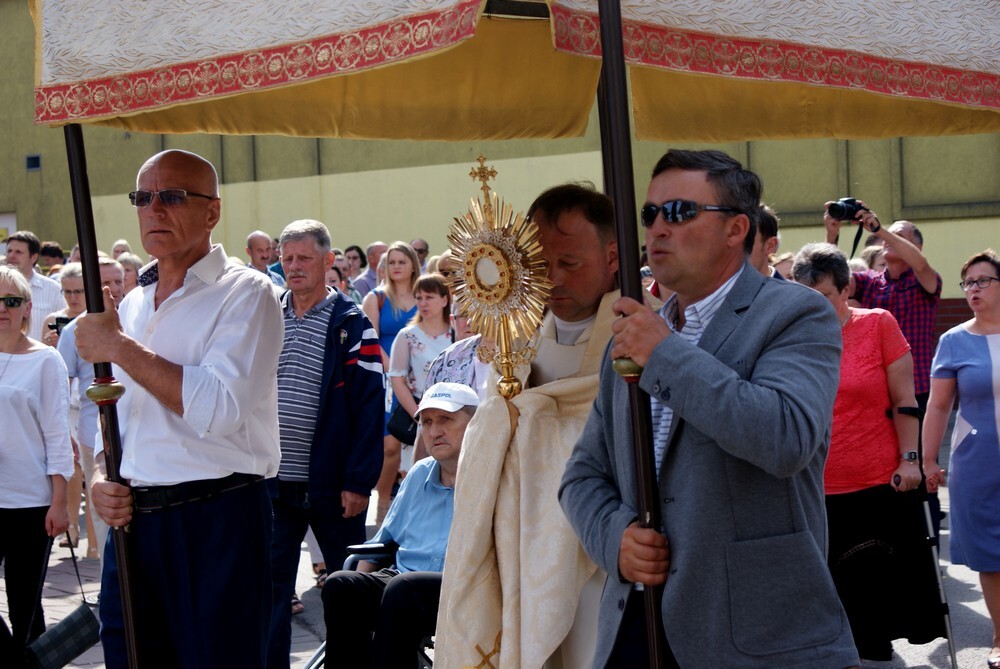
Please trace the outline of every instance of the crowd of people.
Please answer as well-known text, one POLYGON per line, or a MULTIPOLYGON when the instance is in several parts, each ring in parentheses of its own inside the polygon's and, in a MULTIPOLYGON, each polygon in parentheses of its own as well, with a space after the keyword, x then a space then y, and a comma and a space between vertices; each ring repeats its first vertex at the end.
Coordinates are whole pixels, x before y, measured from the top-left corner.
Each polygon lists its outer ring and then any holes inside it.
POLYGON ((1000 667, 1000 444, 996 416, 1000 347, 1000 257, 990 249, 973 255, 960 270, 960 285, 974 316, 935 341, 934 328, 943 282, 924 254, 921 231, 907 220, 884 226, 864 201, 846 215, 827 201, 822 213, 827 239, 778 255, 779 216, 764 203, 760 178, 722 152, 669 150, 653 168, 640 218, 645 232, 644 301, 622 297, 616 287, 619 261, 612 204, 589 183, 549 187, 529 206, 552 288, 544 320, 532 340, 535 358, 517 369, 525 390, 510 401, 498 396, 488 358, 497 345, 471 330, 464 306, 453 301, 451 252, 432 257, 426 239, 335 247, 328 226, 309 218, 290 222, 277 237, 258 229, 247 236, 244 260, 210 240, 222 207, 215 167, 196 154, 173 150, 154 155, 140 168, 133 193, 146 262, 122 239, 98 259, 105 311, 87 314, 80 260, 24 230, 9 237, 0 275, 0 394, 13 409, 0 455, 0 560, 5 568, 10 626, 0 624, 0 665, 20 667, 25 645, 44 631, 39 588, 53 540, 88 541, 87 557, 102 559, 101 634, 107 667, 127 667, 124 617, 110 527, 129 545, 138 653, 169 666, 288 667, 298 562, 306 540, 321 588, 330 651, 352 666, 413 667, 423 638, 436 636, 435 665, 527 667, 631 667, 649 664, 643 589, 655 588, 661 602, 664 666, 843 667, 890 659, 895 638, 923 644, 946 633, 928 538, 939 531, 938 487, 949 481, 951 560, 977 570, 994 627, 989 666, 1000 667), (649 396, 660 525, 652 528, 639 514, 628 385, 611 367, 622 356, 641 365, 639 385, 649 396), (119 403, 123 485, 108 480, 96 405, 86 397, 95 361, 110 362, 127 391, 119 403), (353 545, 366 542, 365 518, 373 490, 377 501, 375 543, 390 562, 339 571, 353 545), (836 246, 843 225, 862 226, 870 238, 855 261, 836 246), (939 451, 955 400, 959 403, 949 462, 939 462, 939 451))

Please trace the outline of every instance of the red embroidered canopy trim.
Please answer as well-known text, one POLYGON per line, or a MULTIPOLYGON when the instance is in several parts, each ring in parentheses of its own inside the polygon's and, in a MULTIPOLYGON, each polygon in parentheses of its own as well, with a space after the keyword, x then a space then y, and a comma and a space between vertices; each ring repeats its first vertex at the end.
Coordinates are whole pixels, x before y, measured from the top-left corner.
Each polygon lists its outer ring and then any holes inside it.
POLYGON ((237 53, 117 76, 35 88, 35 123, 73 122, 97 117, 116 116, 200 100, 283 86, 325 77, 363 71, 424 55, 449 47, 474 36, 480 1, 466 0, 453 9, 419 14, 354 31, 276 47, 237 53))
MULTIPOLYGON (((625 58, 628 63, 676 71, 757 80, 770 80, 867 91, 887 95, 954 103, 976 107, 1000 109, 1000 76, 874 56, 847 50, 828 49, 777 41, 736 38, 626 21, 623 27, 625 58)), ((571 10, 554 4, 551 8, 556 48, 568 53, 601 58, 599 17, 595 14, 571 10)))

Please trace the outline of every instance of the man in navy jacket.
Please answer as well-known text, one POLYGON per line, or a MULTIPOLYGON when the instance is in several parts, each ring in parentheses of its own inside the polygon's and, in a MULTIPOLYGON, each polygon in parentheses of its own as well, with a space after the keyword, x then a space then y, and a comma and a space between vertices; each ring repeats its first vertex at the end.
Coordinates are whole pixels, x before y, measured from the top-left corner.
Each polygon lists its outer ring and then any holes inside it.
POLYGON ((382 430, 385 398, 379 341, 369 320, 352 300, 325 285, 324 276, 334 261, 328 229, 319 221, 305 220, 290 223, 281 235, 281 258, 288 290, 280 298, 286 330, 278 367, 278 416, 282 456, 277 478, 270 481, 275 520, 271 554, 274 597, 268 652, 268 667, 288 669, 290 649, 290 609, 301 546, 307 527, 311 525, 327 564, 341 564, 346 557, 346 546, 365 541, 365 509, 382 467, 382 430))

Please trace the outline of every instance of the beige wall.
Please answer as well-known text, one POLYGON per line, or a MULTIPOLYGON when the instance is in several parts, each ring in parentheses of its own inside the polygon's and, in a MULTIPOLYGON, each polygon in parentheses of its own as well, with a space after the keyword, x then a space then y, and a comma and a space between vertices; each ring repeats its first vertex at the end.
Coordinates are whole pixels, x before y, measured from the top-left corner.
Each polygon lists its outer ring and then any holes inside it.
MULTIPOLYGON (((428 239, 432 254, 440 253, 446 246, 446 236, 453 219, 468 210, 470 198, 481 196, 480 186, 468 176, 473 163, 463 163, 371 171, 222 185, 223 218, 213 237, 215 241, 223 243, 230 254, 244 256, 245 238, 250 231, 261 229, 276 237, 286 224, 298 218, 315 218, 329 225, 335 246, 343 247, 352 244, 364 245, 378 239, 390 243, 398 239, 409 241, 415 237, 428 239)), ((491 185, 516 211, 525 212, 537 194, 549 186, 571 180, 590 180, 600 189, 600 155, 596 152, 486 162, 497 170, 498 177, 491 185)), ((127 238, 135 249, 141 249, 135 223, 135 212, 123 193, 93 197, 99 248, 108 249, 117 238, 127 238)))
MULTIPOLYGON (((456 163, 222 185, 223 218, 213 238, 224 245, 229 253, 243 258, 246 234, 259 228, 276 237, 287 223, 298 218, 315 218, 329 225, 335 246, 360 245, 379 239, 386 242, 423 237, 429 241, 432 255, 446 248, 446 235, 454 217, 468 211, 469 198, 481 196, 477 183, 469 178, 470 163, 456 163)), ((488 161, 500 173, 492 186, 517 211, 525 212, 536 195, 549 186, 571 180, 588 180, 601 187, 601 165, 598 151, 574 154, 488 161)), ((957 285, 959 268, 970 255, 989 246, 1000 248, 1000 217, 917 219, 925 240, 925 254, 944 279, 943 297, 962 297, 957 285)), ((821 220, 823 201, 845 191, 832 177, 829 184, 797 184, 793 174, 773 173, 766 159, 758 156, 755 167, 763 173, 769 202, 789 201, 791 223, 783 223, 781 251, 795 251, 806 243, 825 239, 822 225, 808 225, 809 221, 821 220), (819 197, 818 192, 833 194, 819 197)), ((108 251, 116 239, 125 237, 140 254, 141 244, 136 230, 135 213, 123 192, 93 197, 99 247, 108 251)), ((873 187, 863 195, 884 221, 894 221, 891 186, 882 179, 872 178, 873 187)), ((845 228, 840 245, 848 253, 854 234, 845 228)), ((636 191, 644 191, 646 173, 636 175, 636 191)), ((879 163, 878 154, 864 156, 865 164, 879 163)))

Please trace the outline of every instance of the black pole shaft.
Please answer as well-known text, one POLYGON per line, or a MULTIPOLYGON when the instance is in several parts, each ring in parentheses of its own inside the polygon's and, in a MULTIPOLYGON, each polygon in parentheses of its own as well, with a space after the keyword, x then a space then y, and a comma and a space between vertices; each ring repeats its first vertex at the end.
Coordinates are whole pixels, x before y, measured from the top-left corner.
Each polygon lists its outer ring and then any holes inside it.
MULTIPOLYGON (((87 310, 92 313, 104 312, 104 306, 97 250, 96 235, 82 130, 79 124, 71 124, 64 127, 70 178, 82 267, 87 310)), ((115 527, 112 531, 122 603, 125 632, 126 649, 130 669, 138 669, 132 587, 130 577, 130 556, 125 528, 115 527)), ((108 479, 121 485, 120 465, 122 449, 116 402, 108 401, 99 404, 106 467, 108 479)), ((112 365, 106 361, 94 364, 96 384, 113 382, 112 365)))
MULTIPOLYGON (((606 184, 611 186, 610 195, 614 203, 619 255, 619 275, 622 295, 643 302, 642 287, 639 269, 639 252, 631 145, 631 134, 620 6, 619 0, 599 0, 603 63, 601 77, 601 89, 598 100, 602 128, 601 132, 606 184), (610 167, 611 176, 606 175, 610 167)), ((651 414, 649 397, 634 379, 628 384, 632 423, 637 502, 641 525, 661 531, 657 487, 652 446, 651 414)), ((647 635, 651 669, 663 667, 666 660, 666 642, 661 612, 662 587, 646 586, 643 591, 647 635)))
MULTIPOLYGON (((615 171, 610 148, 612 143, 610 123, 608 117, 608 105, 605 78, 606 68, 602 65, 601 74, 599 79, 597 97, 602 153, 601 151, 602 162, 604 193, 609 194, 615 193, 615 171)), ((619 234, 619 247, 621 250, 621 234, 619 234)))

